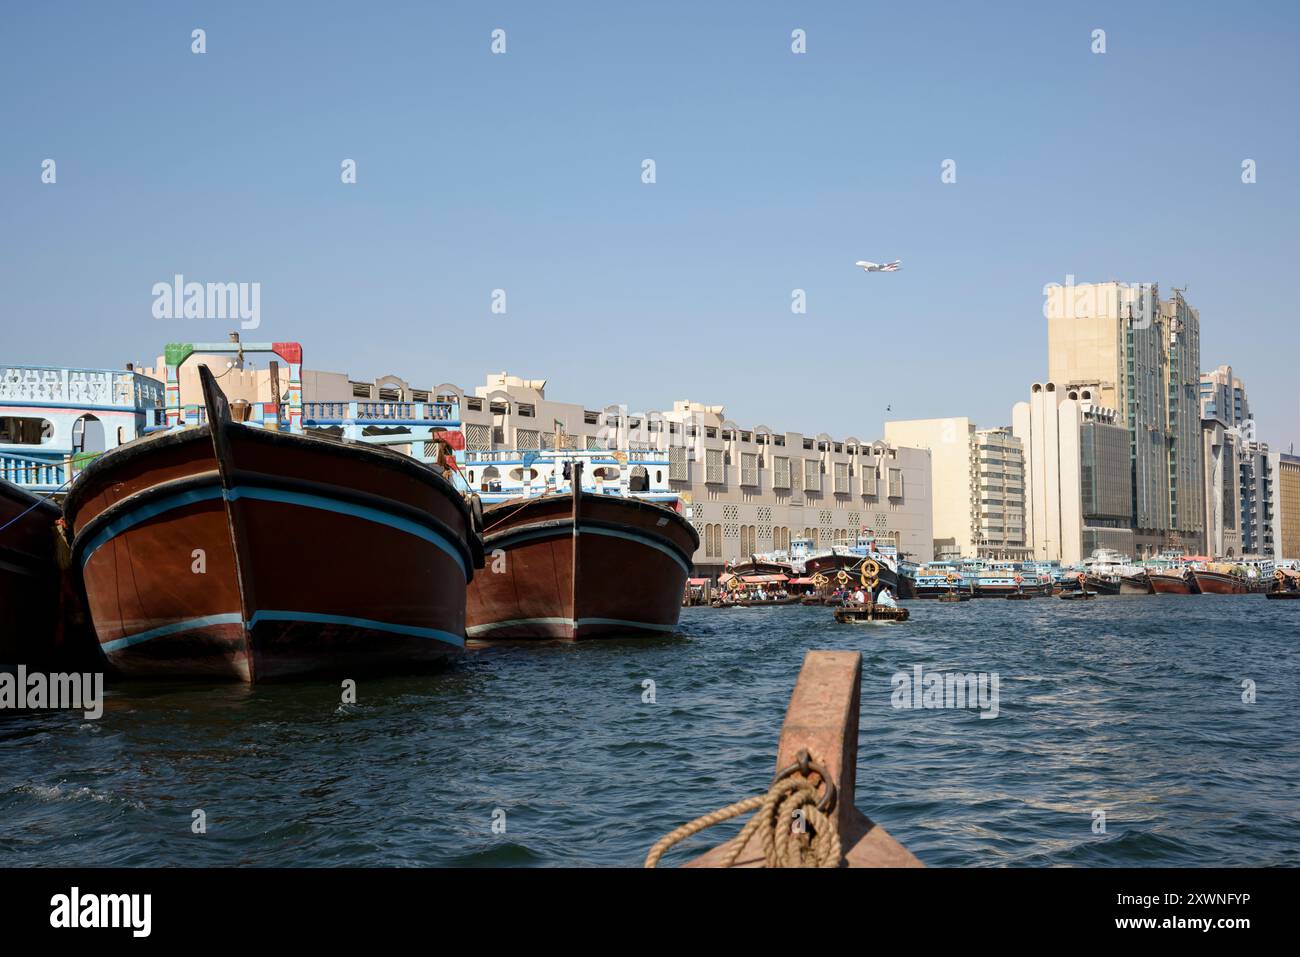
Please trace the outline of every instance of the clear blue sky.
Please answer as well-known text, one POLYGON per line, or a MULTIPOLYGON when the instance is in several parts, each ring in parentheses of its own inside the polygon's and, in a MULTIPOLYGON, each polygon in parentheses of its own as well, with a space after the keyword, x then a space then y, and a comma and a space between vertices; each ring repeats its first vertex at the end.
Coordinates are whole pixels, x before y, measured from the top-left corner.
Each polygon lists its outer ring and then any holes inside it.
POLYGON ((167 341, 224 338, 230 321, 153 319, 151 285, 182 272, 189 280, 261 282, 262 327, 245 338, 301 340, 308 367, 474 386, 488 369, 549 379, 553 399, 661 408, 677 397, 722 404, 741 424, 878 437, 884 418, 971 415, 983 425, 1001 425, 1047 364, 1041 287, 1066 276, 1185 285, 1202 318, 1203 368, 1229 361, 1246 380, 1264 440, 1300 443, 1300 317, 1286 283, 1296 270, 1300 153, 1296 106, 1300 15, 1296 4, 485 3, 51 3, 11 5, 0 33, 0 288, 4 289, 2 360, 106 366, 155 357, 167 341), (905 260, 901 273, 867 276, 852 267, 856 258, 905 260), (358 184, 340 184, 342 159, 358 161, 358 184), (808 315, 791 315, 793 288, 807 290, 808 315), (490 314, 492 289, 506 289, 508 314, 490 314), (489 34, 505 28, 509 52, 493 57, 489 34), (807 30, 808 54, 790 53, 792 29, 807 30), (57 160, 57 185, 40 183, 42 159, 57 160), (1240 183, 1242 159, 1258 161, 1258 183, 1240 183), (189 52, 193 28, 207 30, 207 54, 189 52), (957 184, 940 183, 940 162, 957 160, 957 184), (641 184, 642 159, 657 161, 657 184, 641 184), (1107 53, 1090 53, 1092 29, 1106 30, 1107 53))

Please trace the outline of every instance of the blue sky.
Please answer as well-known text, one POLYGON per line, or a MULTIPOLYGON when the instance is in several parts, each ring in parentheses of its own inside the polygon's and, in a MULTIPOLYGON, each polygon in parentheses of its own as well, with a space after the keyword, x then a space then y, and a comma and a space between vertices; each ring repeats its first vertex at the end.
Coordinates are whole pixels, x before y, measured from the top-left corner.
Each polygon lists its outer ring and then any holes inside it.
POLYGON ((1299 317, 1286 283, 1296 268, 1300 166, 1296 115, 1298 12, 1296 4, 426 3, 48 3, 11 8, 0 36, 0 288, 4 289, 2 360, 106 367, 155 357, 165 342, 223 339, 231 321, 153 319, 151 286, 180 272, 192 280, 261 282, 262 327, 244 338, 302 341, 308 367, 474 386, 488 370, 548 378, 553 399, 651 409, 681 397, 721 404, 742 424, 875 438, 885 418, 966 415, 999 426, 1047 366, 1041 287, 1069 276, 1182 285, 1202 318, 1202 367, 1229 362, 1246 381, 1263 438, 1283 447, 1300 440, 1299 317), (852 267, 857 258, 905 260, 899 274, 867 276, 852 267), (339 182, 343 159, 357 160, 357 185, 339 182), (807 315, 790 313, 793 289, 807 290, 807 315), (206 29, 208 53, 190 53, 193 28, 206 29), (492 29, 506 30, 507 54, 490 54, 492 29), (807 31, 807 54, 790 53, 792 29, 807 31), (43 159, 57 160, 57 184, 40 183, 43 159), (1258 183, 1240 183, 1244 158, 1258 162, 1258 183), (957 161, 957 183, 940 182, 942 160, 957 161), (1090 52, 1093 29, 1106 30, 1106 54, 1090 52), (656 161, 657 183, 641 183, 643 159, 656 161), (496 288, 507 293, 506 315, 489 311, 496 288))

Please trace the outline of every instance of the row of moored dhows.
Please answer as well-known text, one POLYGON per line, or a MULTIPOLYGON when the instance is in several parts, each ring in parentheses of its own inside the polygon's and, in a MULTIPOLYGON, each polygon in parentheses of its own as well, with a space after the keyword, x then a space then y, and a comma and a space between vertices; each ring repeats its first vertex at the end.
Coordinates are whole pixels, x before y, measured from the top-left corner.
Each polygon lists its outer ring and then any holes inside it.
POLYGON ((951 602, 980 598, 1030 599, 1035 597, 1182 594, 1267 594, 1273 597, 1290 597, 1300 579, 1300 571, 1264 560, 1214 560, 1206 556, 1166 554, 1155 560, 1135 562, 1109 549, 1100 549, 1082 562, 1064 567, 1058 563, 969 560, 918 565, 903 561, 892 546, 877 544, 866 530, 855 545, 815 549, 809 540, 795 540, 790 551, 761 554, 728 566, 711 591, 707 579, 691 579, 687 604, 707 603, 698 598, 707 594, 715 607, 794 604, 840 605, 851 601, 865 562, 878 571, 876 595, 887 588, 891 595, 904 599, 936 599, 951 602))
POLYGON ((386 414, 385 430, 424 430, 427 461, 369 442, 344 439, 340 420, 303 418, 299 346, 281 343, 266 346, 290 362, 288 396, 255 408, 229 403, 207 366, 199 368, 203 405, 180 406, 178 383, 168 382, 167 420, 143 435, 101 454, 68 481, 62 506, 8 482, 0 483, 0 598, 12 625, 0 632, 0 664, 96 660, 123 675, 264 681, 300 675, 414 670, 444 663, 463 652, 467 639, 572 639, 616 635, 661 635, 674 632, 698 536, 666 482, 666 452, 570 451, 559 434, 555 452, 466 452, 454 410, 421 407, 409 422, 386 414))

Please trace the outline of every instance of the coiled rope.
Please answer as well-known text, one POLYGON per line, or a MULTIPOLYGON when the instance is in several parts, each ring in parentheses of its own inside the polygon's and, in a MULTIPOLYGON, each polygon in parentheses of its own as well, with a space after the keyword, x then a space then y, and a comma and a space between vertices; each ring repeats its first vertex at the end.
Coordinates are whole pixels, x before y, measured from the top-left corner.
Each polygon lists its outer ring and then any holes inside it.
POLYGON ((767 868, 839 867, 842 857, 842 847, 834 817, 835 789, 825 769, 813 761, 806 750, 801 750, 794 764, 777 774, 767 793, 737 802, 700 817, 670 832, 650 849, 644 864, 645 868, 655 868, 663 854, 677 843, 709 827, 753 810, 757 810, 723 856, 720 867, 732 867, 753 834, 759 832, 767 868), (819 775, 824 791, 820 796, 811 776, 812 771, 819 775))

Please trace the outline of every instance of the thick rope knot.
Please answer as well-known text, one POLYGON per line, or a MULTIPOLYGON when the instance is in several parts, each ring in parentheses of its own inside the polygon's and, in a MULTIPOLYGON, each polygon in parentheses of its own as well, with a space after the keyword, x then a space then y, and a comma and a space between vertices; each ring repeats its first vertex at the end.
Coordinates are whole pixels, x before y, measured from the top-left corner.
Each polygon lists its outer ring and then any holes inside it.
POLYGON ((839 867, 842 859, 842 847, 834 816, 835 790, 824 769, 810 759, 806 752, 800 752, 798 763, 778 774, 767 793, 741 801, 702 816, 672 831, 653 846, 646 858, 645 867, 654 868, 664 853, 675 844, 709 827, 752 810, 757 810, 731 844, 722 860, 721 867, 732 867, 754 833, 759 834, 767 868, 839 867))

